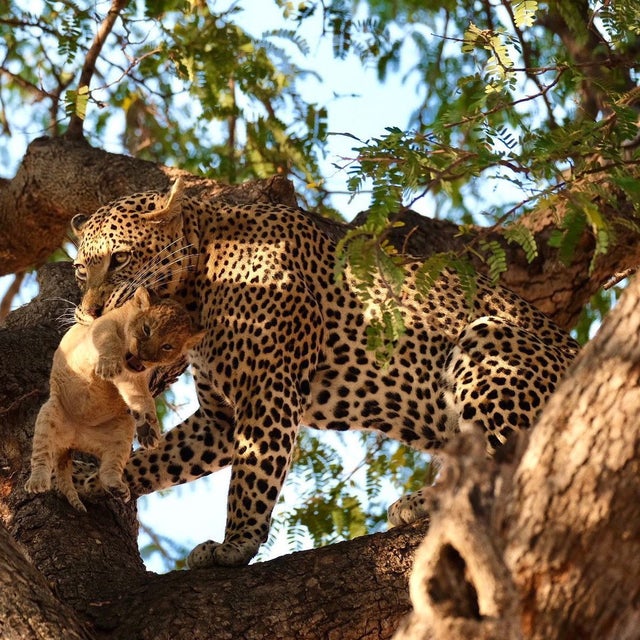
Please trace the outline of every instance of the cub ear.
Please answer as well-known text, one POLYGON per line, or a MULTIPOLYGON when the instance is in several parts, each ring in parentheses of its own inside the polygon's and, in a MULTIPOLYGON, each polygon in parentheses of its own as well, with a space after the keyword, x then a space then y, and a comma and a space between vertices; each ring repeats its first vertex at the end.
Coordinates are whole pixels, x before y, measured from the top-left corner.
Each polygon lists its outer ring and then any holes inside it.
POLYGON ((80 238, 82 234, 82 230, 85 224, 89 218, 89 216, 84 214, 77 214, 72 218, 71 223, 71 227, 74 234, 77 238, 80 238))
POLYGON ((204 337, 207 333, 206 328, 195 333, 188 338, 185 342, 184 350, 187 351, 195 347, 204 337))
POLYGON ((138 287, 135 292, 133 299, 138 308, 142 310, 145 310, 149 308, 151 304, 150 296, 149 293, 145 287, 138 287))
POLYGON ((173 184, 169 192, 165 197, 164 201, 158 202, 158 208, 153 211, 148 212, 144 214, 145 220, 164 223, 169 222, 179 215, 182 209, 181 203, 184 192, 184 183, 181 177, 178 177, 173 184))

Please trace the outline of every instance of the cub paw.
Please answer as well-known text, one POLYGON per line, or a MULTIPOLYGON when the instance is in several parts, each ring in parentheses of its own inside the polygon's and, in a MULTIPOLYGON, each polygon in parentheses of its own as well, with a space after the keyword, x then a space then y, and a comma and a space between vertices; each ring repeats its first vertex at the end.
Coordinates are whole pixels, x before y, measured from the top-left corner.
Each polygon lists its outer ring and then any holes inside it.
POLYGON ((51 489, 51 479, 50 475, 42 473, 32 473, 24 486, 26 492, 31 493, 41 493, 51 489))
MULTIPOLYGON (((137 438, 142 448, 147 449, 157 447, 160 437, 158 431, 153 424, 148 420, 142 424, 138 425, 136 429, 137 438)), ((150 418, 147 413, 144 417, 150 418)))
POLYGON ((121 373, 123 368, 121 358, 109 357, 101 356, 96 364, 95 371, 96 375, 104 379, 111 379, 121 373))
POLYGON ((102 485, 105 490, 113 496, 121 498, 125 503, 129 502, 131 495, 128 485, 120 480, 110 479, 106 480, 102 479, 102 485))
POLYGON ((216 566, 242 566, 248 564, 251 559, 256 555, 259 547, 251 543, 246 543, 242 544, 235 542, 229 542, 219 543, 209 540, 197 546, 191 551, 186 560, 186 564, 189 569, 193 569, 216 566))

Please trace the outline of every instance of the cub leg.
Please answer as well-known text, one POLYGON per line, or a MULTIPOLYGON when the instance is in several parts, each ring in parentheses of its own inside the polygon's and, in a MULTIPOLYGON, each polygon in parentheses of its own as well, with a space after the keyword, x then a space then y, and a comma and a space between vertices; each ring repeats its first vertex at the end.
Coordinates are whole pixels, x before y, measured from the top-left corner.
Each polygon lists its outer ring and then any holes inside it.
POLYGON ((129 408, 134 420, 136 432, 140 444, 144 449, 157 447, 160 436, 159 422, 156 411, 155 402, 148 389, 148 382, 145 376, 136 376, 135 378, 122 380, 114 379, 113 381, 123 399, 129 408))
POLYGON ((100 377, 107 380, 111 380, 122 372, 123 368, 124 350, 124 337, 122 328, 119 323, 110 318, 101 318, 99 323, 94 327, 92 327, 91 336, 94 345, 98 353, 98 360, 95 367, 95 373, 100 377))
POLYGON ((25 485, 25 491, 32 493, 45 492, 51 488, 51 480, 54 464, 54 457, 58 452, 57 446, 55 442, 55 428, 59 412, 57 402, 51 397, 41 408, 36 421, 33 440, 31 462, 31 474, 25 485))
POLYGON ((133 436, 134 427, 132 419, 128 416, 124 416, 107 424, 104 428, 108 430, 108 440, 104 442, 100 456, 101 460, 98 475, 100 482, 104 489, 128 502, 130 498, 130 489, 123 479, 124 468, 129 458, 133 436))

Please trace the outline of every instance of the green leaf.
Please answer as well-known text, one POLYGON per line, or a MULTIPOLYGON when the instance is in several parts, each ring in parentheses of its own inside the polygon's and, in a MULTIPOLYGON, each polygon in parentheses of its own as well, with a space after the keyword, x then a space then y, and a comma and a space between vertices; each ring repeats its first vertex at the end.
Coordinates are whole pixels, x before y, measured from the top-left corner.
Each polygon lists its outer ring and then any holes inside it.
POLYGON ((506 254, 503 248, 497 240, 487 241, 480 241, 480 248, 488 255, 484 258, 489 267, 488 275, 493 284, 497 283, 501 274, 507 270, 506 254))
POLYGON ((587 224, 587 219, 583 211, 572 206, 571 205, 561 224, 559 229, 553 231, 549 239, 549 246, 559 249, 559 258, 563 264, 568 265, 571 263, 577 245, 587 224))
POLYGON ((425 260, 416 273, 415 279, 416 283, 416 287, 419 294, 424 297, 428 296, 431 289, 442 273, 445 268, 452 266, 453 255, 449 253, 437 253, 425 260))
POLYGON ((538 247, 534 236, 530 229, 519 223, 514 223, 504 228, 503 235, 508 242, 513 242, 519 245, 524 251, 527 260, 530 264, 538 255, 538 247))
POLYGON ((531 27, 534 25, 535 18, 535 14, 538 9, 538 2, 533 0, 517 0, 513 2, 513 11, 515 24, 518 28, 531 27))
POLYGON ((610 245, 612 237, 612 233, 609 227, 598 208, 593 202, 587 202, 583 204, 586 217, 590 224, 594 234, 596 241, 593 257, 590 264, 589 273, 592 274, 595 264, 598 255, 606 254, 610 245))
POLYGON ((473 309, 473 303, 475 299, 477 290, 477 274, 475 269, 469 261, 462 258, 455 257, 451 263, 452 267, 457 273, 469 310, 473 309))
POLYGON ((68 116, 76 116, 83 120, 85 119, 89 97, 89 87, 83 86, 76 90, 67 90, 65 94, 65 110, 68 116))

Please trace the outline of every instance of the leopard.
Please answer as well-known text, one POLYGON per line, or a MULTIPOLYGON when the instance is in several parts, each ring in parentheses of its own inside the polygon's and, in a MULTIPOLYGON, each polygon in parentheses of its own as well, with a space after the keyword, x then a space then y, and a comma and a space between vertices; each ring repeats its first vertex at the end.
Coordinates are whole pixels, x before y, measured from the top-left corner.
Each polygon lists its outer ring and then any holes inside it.
POLYGON ((111 310, 90 324, 74 323, 64 335, 54 354, 50 378, 50 396, 38 413, 35 425, 31 461, 31 473, 25 485, 27 493, 40 493, 51 489, 54 470, 58 490, 77 511, 87 512, 72 480, 72 451, 81 451, 95 455, 101 460, 95 478, 88 479, 95 486, 128 501, 130 497, 129 486, 122 480, 135 432, 142 448, 154 448, 159 442, 159 424, 154 399, 149 390, 150 379, 156 369, 177 361, 202 338, 202 333, 195 330, 189 314, 177 303, 169 299, 152 302, 149 292, 142 286, 124 304, 111 310))
MULTIPOLYGON (((488 453, 494 452, 512 435, 529 429, 579 351, 578 343, 541 311, 508 289, 478 274, 472 297, 456 269, 444 268, 425 293, 419 282, 422 260, 407 257, 405 282, 395 297, 403 312, 404 332, 396 339, 390 359, 382 366, 368 343, 368 329, 377 307, 388 298, 389 284, 381 275, 368 286, 370 300, 363 300, 361 282, 342 256, 339 237, 308 212, 274 202, 238 203, 189 195, 181 177, 170 188, 123 196, 88 214, 77 214, 70 224, 79 241, 74 271, 83 296, 75 315, 87 323, 123 303, 136 284, 144 284, 160 296, 179 300, 206 334, 189 356, 199 405, 191 416, 162 435, 157 450, 135 450, 125 466, 125 478, 133 494, 139 496, 196 479, 231 466, 224 540, 199 543, 186 558, 189 569, 248 565, 268 537, 272 512, 290 466, 300 427, 339 431, 370 430, 424 452, 436 453, 463 428, 473 428, 485 434, 488 453)), ((388 512, 392 525, 425 517, 421 492, 400 499, 388 512)))

